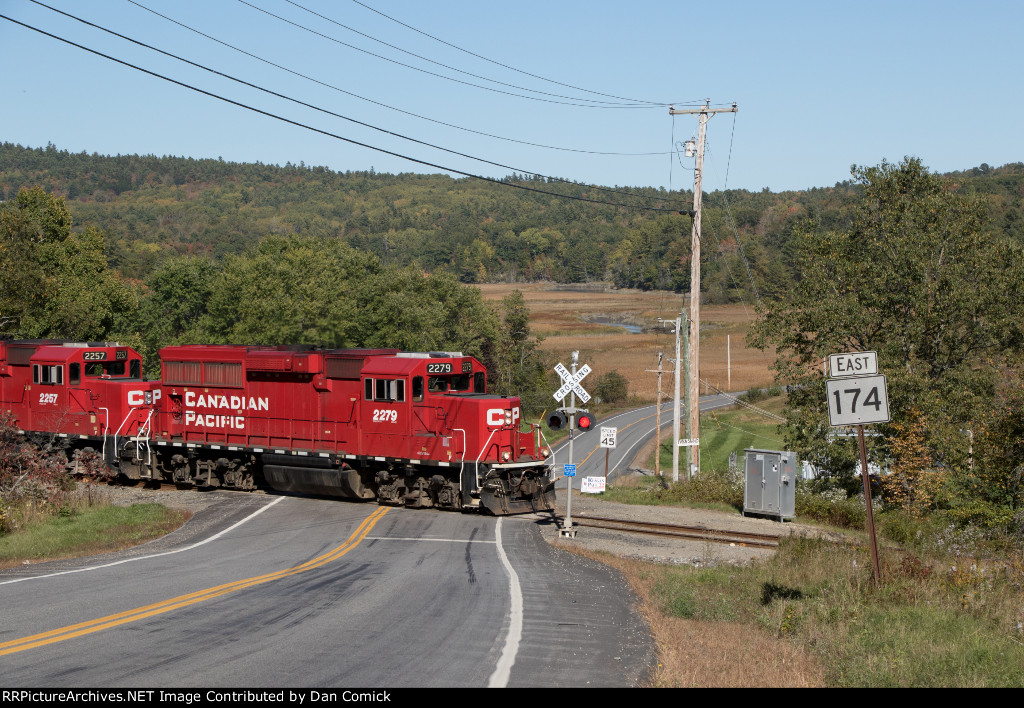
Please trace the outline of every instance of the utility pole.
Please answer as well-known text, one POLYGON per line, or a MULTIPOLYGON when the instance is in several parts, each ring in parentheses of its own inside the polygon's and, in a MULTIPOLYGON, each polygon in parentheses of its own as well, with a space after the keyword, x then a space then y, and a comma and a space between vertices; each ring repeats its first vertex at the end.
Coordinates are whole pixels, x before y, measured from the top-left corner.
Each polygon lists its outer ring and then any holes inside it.
MULTIPOLYGON (((681 389, 683 378, 687 381, 685 400, 685 406, 690 407, 689 364, 687 359, 688 343, 688 329, 684 328, 686 317, 681 311, 679 315, 674 321, 658 319, 659 323, 670 323, 674 324, 675 346, 674 369, 673 424, 672 459, 673 482, 679 482, 679 460, 681 409, 682 402, 681 389), (681 355, 681 344, 684 350, 681 355)), ((687 437, 691 437, 689 419, 686 426, 687 437)))
MULTIPOLYGON (((737 103, 728 108, 710 109, 708 98, 702 108, 689 110, 677 110, 670 106, 670 115, 695 114, 699 116, 699 130, 696 159, 692 230, 691 237, 690 331, 691 335, 690 351, 689 392, 692 403, 689 413, 689 425, 692 437, 699 439, 699 337, 700 315, 700 290, 701 280, 700 257, 702 193, 702 178, 706 131, 706 125, 709 117, 718 113, 737 112, 737 103)), ((694 446, 692 455, 693 461, 691 470, 700 471, 699 446, 694 446)))
POLYGON ((656 413, 655 438, 656 444, 655 463, 655 474, 661 476, 660 465, 660 410, 662 398, 662 376, 663 370, 662 365, 664 354, 661 352, 658 353, 658 370, 644 370, 649 373, 658 373, 656 413))

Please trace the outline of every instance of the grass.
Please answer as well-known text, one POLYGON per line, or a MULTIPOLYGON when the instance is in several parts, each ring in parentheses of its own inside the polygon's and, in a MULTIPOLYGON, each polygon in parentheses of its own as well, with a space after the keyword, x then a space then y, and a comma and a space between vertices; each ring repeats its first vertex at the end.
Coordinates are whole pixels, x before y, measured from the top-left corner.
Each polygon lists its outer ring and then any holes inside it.
POLYGON ((74 510, 66 516, 36 515, 30 522, 16 532, 0 535, 0 569, 28 563, 109 552, 141 544, 164 535, 181 526, 190 515, 186 511, 170 509, 160 504, 137 504, 128 507, 110 506, 88 506, 74 510))
MULTIPOLYGON (((931 522, 909 519, 895 511, 877 516, 882 533, 882 582, 875 587, 870 556, 861 534, 844 531, 848 546, 810 538, 785 539, 775 556, 747 567, 660 566, 599 554, 599 558, 623 571, 636 591, 659 646, 660 667, 653 681, 655 686, 1014 687, 1024 686, 1024 554, 1019 543, 981 542, 937 516, 931 522)), ((602 497, 620 502, 721 508, 733 512, 742 506, 742 479, 725 474, 729 452, 736 451, 740 466, 745 448, 780 449, 775 421, 741 407, 702 417, 702 474, 682 485, 653 484, 648 476, 642 486, 615 485, 602 497)), ((810 494, 826 508, 808 507, 798 490, 797 517, 804 522, 812 512, 820 520, 863 529, 863 503, 852 499, 834 503, 810 494)), ((781 413, 782 397, 756 402, 759 408, 781 413)), ((662 473, 669 474, 672 448, 664 447, 662 473)))
POLYGON ((883 555, 883 581, 875 588, 867 548, 799 537, 784 541, 774 558, 746 567, 659 566, 600 554, 589 554, 623 571, 638 595, 659 647, 659 668, 652 684, 665 687, 788 686, 869 687, 1021 687, 1024 683, 1024 606, 1021 602, 1024 559, 992 563, 964 574, 964 558, 924 558, 889 548, 883 555))

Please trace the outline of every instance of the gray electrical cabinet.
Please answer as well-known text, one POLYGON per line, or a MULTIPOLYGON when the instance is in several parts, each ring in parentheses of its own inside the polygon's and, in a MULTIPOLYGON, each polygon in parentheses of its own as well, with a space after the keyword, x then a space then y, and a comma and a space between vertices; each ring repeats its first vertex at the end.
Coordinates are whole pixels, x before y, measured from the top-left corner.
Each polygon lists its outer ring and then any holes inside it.
POLYGON ((779 517, 780 520, 795 518, 795 493, 797 462, 795 453, 786 451, 774 451, 747 449, 745 453, 745 468, 744 515, 753 514, 779 517))

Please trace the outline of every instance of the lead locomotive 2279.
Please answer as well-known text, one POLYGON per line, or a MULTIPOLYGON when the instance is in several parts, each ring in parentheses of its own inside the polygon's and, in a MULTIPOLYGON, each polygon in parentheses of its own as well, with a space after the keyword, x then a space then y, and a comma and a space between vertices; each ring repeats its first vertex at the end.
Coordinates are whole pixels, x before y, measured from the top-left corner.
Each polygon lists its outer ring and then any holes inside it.
POLYGON ((394 349, 319 349, 302 346, 186 345, 161 349, 162 380, 144 381, 141 356, 130 347, 107 343, 36 341, 0 341, 0 409, 13 415, 17 426, 31 439, 60 438, 67 443, 70 470, 82 475, 98 457, 109 470, 129 480, 161 481, 206 488, 254 489, 265 484, 277 490, 454 510, 481 510, 497 515, 553 509, 555 495, 548 448, 542 444, 540 426, 521 421, 520 399, 486 394, 486 370, 475 358, 456 352, 405 353, 394 349))

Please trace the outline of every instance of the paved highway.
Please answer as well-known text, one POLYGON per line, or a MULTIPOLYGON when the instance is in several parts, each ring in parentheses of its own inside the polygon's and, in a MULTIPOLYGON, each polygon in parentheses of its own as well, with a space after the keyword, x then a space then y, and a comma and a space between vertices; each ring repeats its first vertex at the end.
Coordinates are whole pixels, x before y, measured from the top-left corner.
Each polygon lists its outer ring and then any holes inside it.
POLYGON ((633 598, 623 580, 605 566, 550 547, 539 534, 542 521, 402 509, 308 498, 218 493, 224 498, 170 537, 128 552, 73 561, 27 566, 0 572, 0 603, 4 607, 0 638, 0 674, 6 687, 256 687, 631 686, 640 683, 655 658, 646 624, 632 611, 633 598))
MULTIPOLYGON (((578 474, 573 481, 573 489, 579 489, 581 478, 591 476, 604 476, 606 449, 599 447, 600 427, 618 427, 616 447, 610 451, 608 463, 609 480, 624 472, 633 462, 635 456, 654 437, 656 418, 655 406, 651 405, 619 413, 598 421, 590 431, 575 434, 573 445, 573 455, 578 474)), ((735 403, 732 398, 720 394, 700 397, 700 408, 701 412, 729 406, 735 403)), ((662 441, 672 436, 672 402, 661 404, 662 441)), ((561 476, 563 464, 569 462, 568 443, 567 438, 554 448, 554 469, 561 476)), ((680 448, 680 475, 685 474, 685 448, 680 448)), ((558 489, 564 491, 566 482, 564 477, 558 481, 558 489)), ((662 469, 663 474, 671 475, 671 469, 662 469)), ((684 431, 684 421, 680 426, 684 431)))

